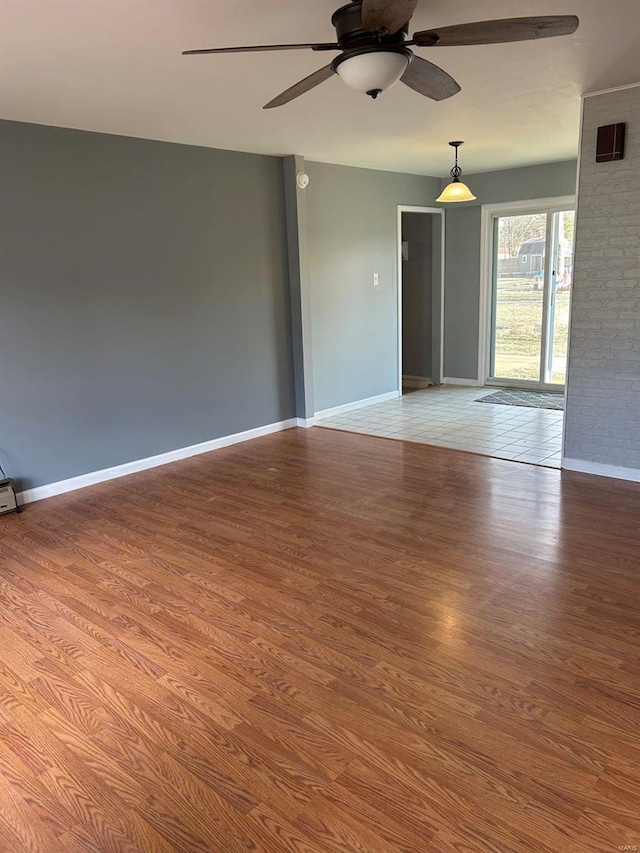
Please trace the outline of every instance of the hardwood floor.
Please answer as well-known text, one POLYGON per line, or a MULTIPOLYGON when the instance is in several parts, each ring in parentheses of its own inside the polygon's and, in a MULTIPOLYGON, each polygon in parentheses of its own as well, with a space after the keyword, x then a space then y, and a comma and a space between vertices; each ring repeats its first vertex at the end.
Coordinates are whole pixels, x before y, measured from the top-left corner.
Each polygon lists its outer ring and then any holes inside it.
POLYGON ((15 853, 169 853, 257 851, 291 853, 511 853, 603 852, 640 842, 640 486, 365 436, 316 429, 294 430, 29 506, 23 515, 0 517, 0 850, 15 853))

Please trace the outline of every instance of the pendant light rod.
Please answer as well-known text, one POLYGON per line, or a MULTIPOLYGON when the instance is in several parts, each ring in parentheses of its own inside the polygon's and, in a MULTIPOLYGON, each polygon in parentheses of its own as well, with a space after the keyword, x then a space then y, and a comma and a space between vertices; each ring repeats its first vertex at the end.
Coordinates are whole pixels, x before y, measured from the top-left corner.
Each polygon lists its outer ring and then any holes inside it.
POLYGON ((461 181, 462 171, 458 161, 458 148, 465 143, 460 140, 448 142, 455 150, 455 161, 454 166, 450 171, 452 180, 436 200, 438 202, 465 202, 475 200, 476 198, 465 184, 461 181))
POLYGON ((458 148, 465 143, 462 141, 452 141, 448 144, 455 148, 455 163, 454 167, 450 171, 451 176, 455 181, 459 181, 462 174, 462 171, 458 163, 458 148))

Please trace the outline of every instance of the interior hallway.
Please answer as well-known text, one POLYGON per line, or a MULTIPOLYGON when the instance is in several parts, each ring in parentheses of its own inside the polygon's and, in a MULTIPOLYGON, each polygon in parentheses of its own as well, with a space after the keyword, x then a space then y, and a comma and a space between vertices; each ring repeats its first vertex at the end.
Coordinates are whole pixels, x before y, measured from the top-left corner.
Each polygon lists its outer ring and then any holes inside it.
POLYGON ((564 411, 558 411, 474 402, 498 389, 492 388, 473 388, 443 385, 409 393, 399 398, 323 419, 318 422, 319 426, 461 450, 502 459, 560 469, 564 411))

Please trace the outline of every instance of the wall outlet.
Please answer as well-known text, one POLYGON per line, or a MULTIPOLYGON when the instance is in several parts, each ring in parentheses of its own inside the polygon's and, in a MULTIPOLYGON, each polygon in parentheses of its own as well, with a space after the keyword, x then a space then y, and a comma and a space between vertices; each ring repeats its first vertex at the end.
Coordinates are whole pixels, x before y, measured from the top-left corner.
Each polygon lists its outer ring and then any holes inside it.
POLYGON ((375 287, 379 286, 379 273, 375 272, 373 275, 373 284, 375 287))

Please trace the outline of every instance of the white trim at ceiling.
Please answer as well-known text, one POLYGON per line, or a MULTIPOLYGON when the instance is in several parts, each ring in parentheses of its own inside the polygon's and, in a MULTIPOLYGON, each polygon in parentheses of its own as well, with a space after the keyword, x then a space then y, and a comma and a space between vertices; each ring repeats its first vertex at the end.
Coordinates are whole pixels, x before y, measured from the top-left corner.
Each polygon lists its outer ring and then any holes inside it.
POLYGON ((637 82, 607 89, 599 90, 592 92, 584 93, 582 96, 583 99, 596 96, 625 90, 638 87, 640 86, 640 82, 637 82))

